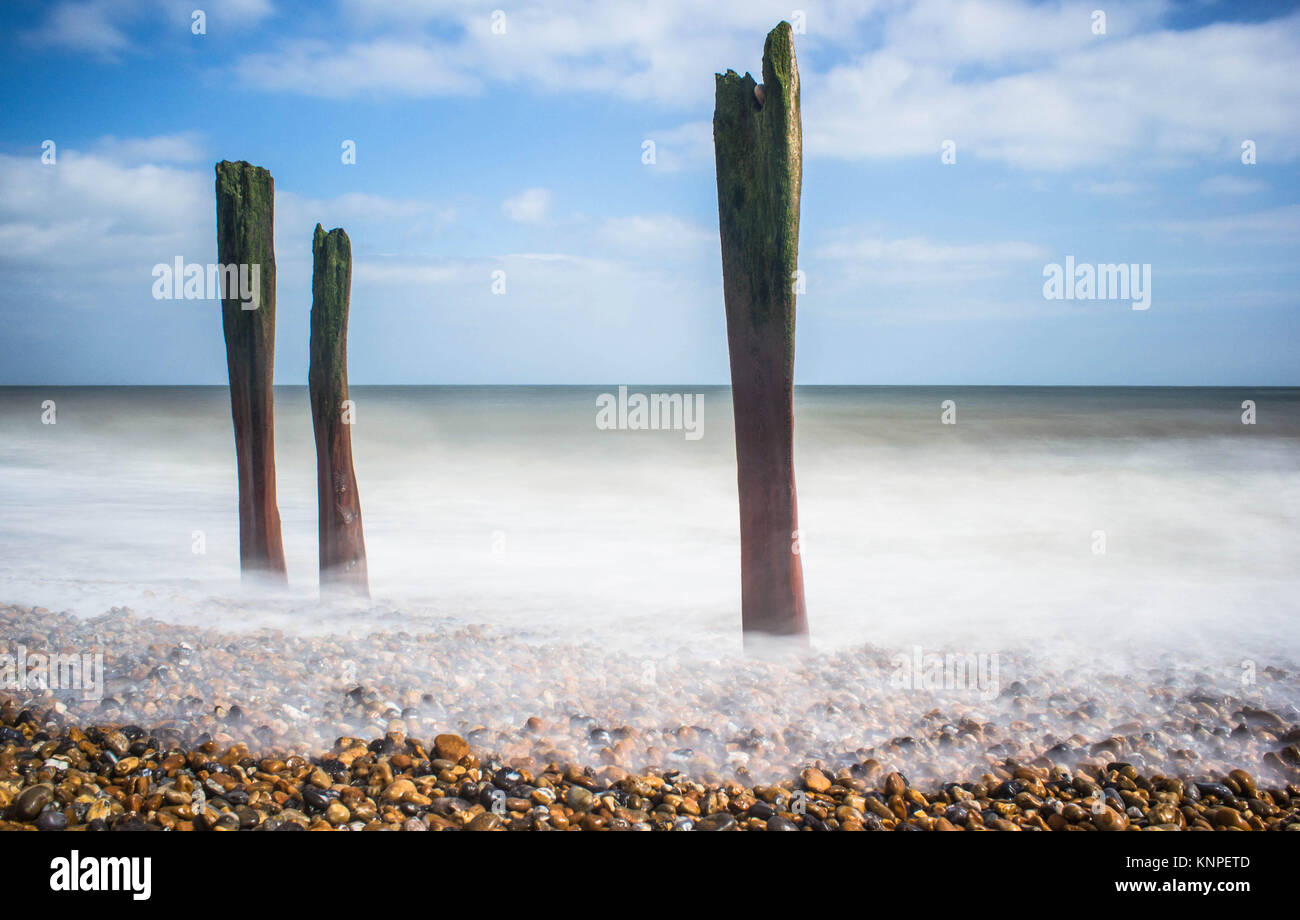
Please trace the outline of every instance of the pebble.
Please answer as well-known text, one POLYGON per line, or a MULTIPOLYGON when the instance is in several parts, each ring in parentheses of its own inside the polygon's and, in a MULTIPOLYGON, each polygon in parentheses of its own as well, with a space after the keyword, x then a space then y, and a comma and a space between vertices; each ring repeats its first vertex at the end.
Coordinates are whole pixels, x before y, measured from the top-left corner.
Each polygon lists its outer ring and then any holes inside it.
POLYGON ((465 739, 456 734, 439 734, 434 741, 434 748, 437 758, 458 762, 469 754, 469 746, 465 739))
POLYGON ((586 811, 593 807, 595 798, 589 790, 582 786, 570 786, 565 797, 566 804, 579 811, 586 811))
POLYGON ((1122 812, 1118 811, 1106 805, 1093 818, 1093 822, 1097 829, 1103 831, 1123 831, 1129 827, 1129 818, 1122 812))
POLYGON ((709 815, 696 822, 695 829, 699 831, 731 831, 736 829, 737 823, 734 817, 728 813, 722 812, 709 815))
POLYGON ((10 815, 13 820, 23 822, 32 821, 40 814, 42 810, 53 798, 53 790, 49 785, 41 784, 28 787, 16 798, 10 809, 10 815))
POLYGON ((822 771, 816 768, 808 768, 802 773, 803 784, 807 790, 817 793, 825 793, 831 788, 832 784, 822 771))
POLYGON ((60 831, 65 829, 68 823, 64 813, 56 810, 48 810, 41 813, 36 820, 37 829, 43 831, 60 831))

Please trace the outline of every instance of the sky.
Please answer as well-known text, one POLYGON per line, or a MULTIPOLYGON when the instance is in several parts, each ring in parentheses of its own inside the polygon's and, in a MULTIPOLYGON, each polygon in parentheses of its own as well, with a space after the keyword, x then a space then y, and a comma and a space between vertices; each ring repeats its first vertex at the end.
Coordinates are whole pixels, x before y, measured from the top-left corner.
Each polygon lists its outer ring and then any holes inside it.
POLYGON ((313 228, 344 226, 354 249, 348 370, 353 384, 727 383, 728 372, 711 125, 715 71, 760 72, 764 35, 781 19, 792 21, 801 77, 804 148, 795 380, 801 384, 1112 385, 1300 385, 1300 15, 1295 4, 984 0, 546 2, 408 0, 295 3, 278 0, 10 0, 0 11, 0 385, 224 384, 226 373, 219 301, 155 299, 154 265, 216 261, 214 162, 243 159, 270 169, 276 183, 277 384, 306 384, 313 228), (1045 298, 1045 271, 1068 262, 1151 266, 1147 310, 1126 299, 1045 298))

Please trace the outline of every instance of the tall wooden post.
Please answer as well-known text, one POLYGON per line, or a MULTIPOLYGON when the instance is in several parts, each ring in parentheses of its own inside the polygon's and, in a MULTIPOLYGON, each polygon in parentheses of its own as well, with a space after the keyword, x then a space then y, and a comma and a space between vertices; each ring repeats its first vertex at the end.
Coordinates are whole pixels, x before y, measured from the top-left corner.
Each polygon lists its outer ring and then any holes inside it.
POLYGON ((766 38, 760 87, 748 73, 742 78, 733 71, 716 75, 714 131, 724 291, 736 435, 741 543, 742 619, 747 643, 758 633, 802 637, 806 642, 807 626, 798 533, 797 505, 793 461, 793 368, 795 325, 795 295, 802 165, 800 87, 790 25, 782 21, 766 38))
POLYGON ((331 589, 368 596, 368 578, 362 519, 350 439, 351 407, 348 398, 346 341, 351 279, 350 239, 341 227, 327 232, 317 223, 314 235, 309 384, 317 456, 320 583, 323 594, 331 589))
POLYGON ((222 161, 216 165, 216 198, 218 261, 225 270, 222 306, 230 392, 236 446, 239 501, 241 570, 245 576, 255 574, 278 581, 287 580, 276 492, 273 409, 273 376, 275 341, 276 271, 273 242, 274 182, 268 170, 243 162, 222 161))

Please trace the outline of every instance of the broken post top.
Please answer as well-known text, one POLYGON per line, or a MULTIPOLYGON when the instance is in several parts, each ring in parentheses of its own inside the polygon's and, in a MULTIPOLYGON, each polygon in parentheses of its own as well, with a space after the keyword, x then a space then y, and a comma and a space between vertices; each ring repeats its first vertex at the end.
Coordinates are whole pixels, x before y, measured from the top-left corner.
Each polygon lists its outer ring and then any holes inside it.
POLYGON ((269 341, 273 341, 275 267, 274 246, 274 182, 269 170, 245 162, 222 160, 215 165, 216 208, 218 239, 218 260, 223 264, 258 266, 260 296, 259 310, 245 310, 239 299, 223 297, 223 311, 230 322, 247 326, 265 326, 269 341))
POLYGON ((262 208, 273 209, 274 197, 274 182, 269 170, 243 161, 232 161, 222 160, 215 165, 218 198, 226 197, 239 202, 245 207, 260 211, 262 208))
MULTIPOLYGON (((763 108, 771 89, 779 87, 787 93, 787 108, 797 108, 799 91, 797 66, 794 52, 792 27, 788 22, 782 21, 766 36, 762 65, 762 74, 765 86, 762 99, 756 98, 757 108, 763 108)), ((723 85, 738 85, 749 81, 748 86, 752 93, 753 79, 747 72, 742 79, 734 70, 715 74, 715 80, 720 93, 723 85)), ((723 98, 719 94, 718 102, 723 98)))
POLYGON ((314 231, 313 248, 313 312, 321 311, 320 318, 333 334, 337 334, 339 322, 345 322, 350 293, 351 259, 350 239, 342 228, 336 228, 328 232, 318 223, 314 231))
POLYGON ((313 239, 313 259, 320 259, 323 255, 326 260, 326 264, 331 264, 341 259, 343 263, 350 264, 350 239, 343 228, 338 227, 326 232, 319 222, 315 227, 313 239))
POLYGON ((341 227, 328 232, 318 223, 315 228, 313 242, 313 268, 309 375, 312 380, 328 384, 338 396, 346 391, 346 334, 350 294, 351 268, 350 239, 341 227))
POLYGON ((717 164, 720 221, 724 235, 731 234, 734 250, 750 263, 748 269, 758 274, 777 271, 783 280, 779 290, 759 290, 753 299, 751 319, 756 326, 769 317, 775 304, 793 303, 793 279, 796 268, 802 165, 802 152, 799 79, 790 23, 782 21, 768 34, 764 48, 761 87, 748 72, 743 78, 733 71, 715 75, 714 141, 717 164))

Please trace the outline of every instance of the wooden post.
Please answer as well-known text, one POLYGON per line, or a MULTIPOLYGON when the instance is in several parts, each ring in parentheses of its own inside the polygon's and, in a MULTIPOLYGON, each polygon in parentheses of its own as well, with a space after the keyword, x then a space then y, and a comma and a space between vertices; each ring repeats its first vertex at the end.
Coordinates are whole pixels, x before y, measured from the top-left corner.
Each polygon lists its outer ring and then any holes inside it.
POLYGON ((742 78, 733 71, 716 75, 714 131, 724 292, 736 435, 741 543, 742 619, 747 645, 756 633, 808 637, 802 571, 798 547, 797 505, 793 461, 793 369, 795 322, 795 294, 802 165, 800 87, 790 25, 782 21, 765 39, 761 87, 748 73, 742 78))
POLYGON ((317 457, 320 582, 322 594, 332 589, 368 596, 368 579, 362 520, 350 439, 351 410, 348 394, 346 345, 351 276, 350 239, 341 227, 327 232, 317 223, 314 235, 309 384, 317 457))
POLYGON ((287 580, 276 492, 273 410, 273 377, 275 338, 276 277, 273 240, 274 182, 268 170, 244 162, 222 161, 216 165, 216 196, 218 263, 225 268, 222 307, 230 392, 236 446, 239 501, 241 570, 245 577, 254 574, 282 582, 287 580))

